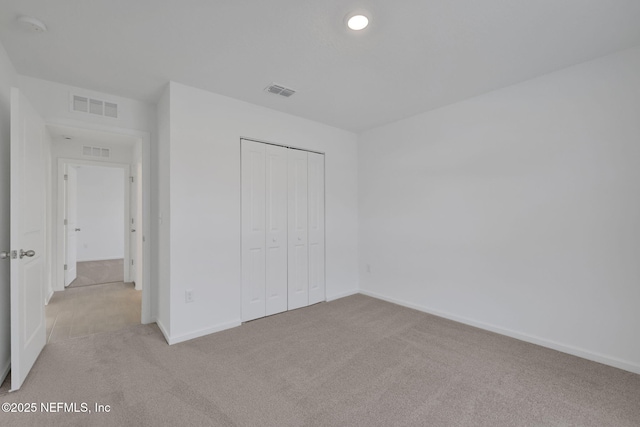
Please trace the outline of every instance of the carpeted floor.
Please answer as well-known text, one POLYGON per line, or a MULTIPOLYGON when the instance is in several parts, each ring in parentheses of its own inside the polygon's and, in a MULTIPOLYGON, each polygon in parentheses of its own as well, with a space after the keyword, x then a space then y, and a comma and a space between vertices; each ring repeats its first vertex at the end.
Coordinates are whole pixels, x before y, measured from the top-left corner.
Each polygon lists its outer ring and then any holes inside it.
POLYGON ((85 335, 102 332, 114 331, 131 325, 140 324, 141 316, 141 291, 136 291, 133 283, 116 282, 106 284, 68 288, 63 291, 55 292, 45 309, 47 332, 47 342, 51 343, 85 335))
POLYGON ((23 426, 45 425, 76 426, 104 425, 157 426, 457 426, 640 426, 640 376, 610 367, 360 295, 350 297, 250 322, 240 327, 168 347, 156 325, 133 326, 121 331, 96 334, 47 345, 21 390, 1 397, 1 402, 61 402, 112 405, 109 413, 60 413, 12 414, 0 413, 0 425, 23 426))
POLYGON ((113 260, 91 261, 77 262, 77 275, 75 280, 70 283, 68 287, 77 287, 116 282, 122 282, 124 279, 124 259, 117 259, 113 260))

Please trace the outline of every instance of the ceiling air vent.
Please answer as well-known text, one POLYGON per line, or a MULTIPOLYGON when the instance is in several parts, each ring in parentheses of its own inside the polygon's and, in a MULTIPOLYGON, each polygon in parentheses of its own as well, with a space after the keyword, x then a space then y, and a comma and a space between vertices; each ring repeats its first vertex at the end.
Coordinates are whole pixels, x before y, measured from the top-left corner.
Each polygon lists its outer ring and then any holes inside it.
POLYGON ((92 157, 109 158, 110 156, 110 150, 109 148, 105 148, 88 146, 83 146, 82 149, 82 155, 85 156, 92 157))
POLYGON ((117 104, 97 99, 78 95, 72 95, 71 111, 85 113, 113 118, 118 118, 118 106, 117 104))
POLYGON ((275 84, 273 84, 264 89, 266 90, 265 91, 273 94, 278 95, 285 97, 289 97, 296 93, 296 91, 290 88, 275 84))

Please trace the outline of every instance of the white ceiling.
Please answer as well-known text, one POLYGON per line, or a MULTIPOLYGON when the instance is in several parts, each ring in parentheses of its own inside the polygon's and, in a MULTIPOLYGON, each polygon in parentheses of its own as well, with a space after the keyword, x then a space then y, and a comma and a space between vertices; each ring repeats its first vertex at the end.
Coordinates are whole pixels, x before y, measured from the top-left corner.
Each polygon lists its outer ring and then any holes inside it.
POLYGON ((432 109, 633 46, 640 45, 640 1, 636 0, 301 0, 57 0, 0 0, 0 39, 19 73, 90 89, 154 102, 167 82, 171 80, 354 131, 360 131, 432 109), (346 29, 343 19, 352 10, 368 10, 371 26, 358 34, 346 29), (23 13, 43 20, 50 30, 44 34, 29 33, 15 21, 23 13), (263 89, 272 82, 297 89, 298 93, 288 99, 265 93, 263 89))

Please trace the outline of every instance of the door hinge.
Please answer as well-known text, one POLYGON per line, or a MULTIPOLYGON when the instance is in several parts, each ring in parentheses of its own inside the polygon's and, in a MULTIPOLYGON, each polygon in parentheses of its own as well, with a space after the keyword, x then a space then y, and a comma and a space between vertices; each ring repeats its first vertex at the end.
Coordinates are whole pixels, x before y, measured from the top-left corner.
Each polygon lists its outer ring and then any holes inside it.
POLYGON ((134 261, 132 258, 131 263, 132 267, 134 265, 134 261))
POLYGON ((63 225, 67 226, 65 225, 68 225, 68 220, 66 219, 64 219, 63 224, 63 225))
POLYGON ((67 268, 67 264, 64 265, 64 269, 66 272, 67 268))
POLYGON ((68 180, 68 174, 66 174, 65 173, 64 178, 65 181, 68 180))
POLYGON ((134 183, 134 177, 132 176, 130 176, 130 182, 133 183, 134 183))
POLYGON ((134 224, 134 218, 131 218, 131 224, 134 224))

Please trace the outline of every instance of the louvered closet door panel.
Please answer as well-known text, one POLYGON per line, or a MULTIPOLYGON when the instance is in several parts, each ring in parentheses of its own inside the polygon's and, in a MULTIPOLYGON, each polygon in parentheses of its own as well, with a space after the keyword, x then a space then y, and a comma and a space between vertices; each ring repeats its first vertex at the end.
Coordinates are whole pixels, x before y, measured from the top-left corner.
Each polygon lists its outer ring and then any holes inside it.
POLYGON ((307 152, 293 149, 288 149, 288 156, 288 248, 288 309, 291 310, 309 305, 308 294, 308 199, 307 176, 307 152))
POLYGON ((242 139, 241 146, 242 225, 242 320, 247 321, 265 316, 265 285, 266 273, 265 234, 266 212, 265 199, 266 194, 265 181, 265 145, 242 139))
POLYGON ((288 215, 287 196, 287 158, 288 150, 283 147, 266 145, 266 316, 286 311, 288 307, 287 248, 288 243, 287 239, 288 227, 287 219, 288 215))
POLYGON ((325 300, 325 220, 324 215, 325 211, 324 190, 324 155, 310 152, 308 156, 308 231, 309 238, 308 242, 309 260, 309 304, 314 304, 325 300))

